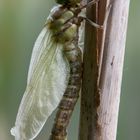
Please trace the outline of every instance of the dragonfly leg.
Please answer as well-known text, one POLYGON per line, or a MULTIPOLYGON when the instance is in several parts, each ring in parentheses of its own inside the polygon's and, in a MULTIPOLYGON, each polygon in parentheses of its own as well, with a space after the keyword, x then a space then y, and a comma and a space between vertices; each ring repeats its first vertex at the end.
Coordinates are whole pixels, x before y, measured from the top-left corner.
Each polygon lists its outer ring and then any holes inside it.
POLYGON ((103 29, 103 25, 100 25, 94 22, 88 18, 83 16, 79 16, 79 18, 81 18, 85 20, 91 25, 97 28, 102 29, 103 29))
POLYGON ((79 16, 79 18, 82 18, 79 20, 83 20, 82 19, 87 21, 88 23, 96 28, 100 29, 104 29, 104 28, 106 25, 110 11, 111 7, 111 4, 109 4, 109 6, 107 8, 104 21, 102 25, 98 25, 100 24, 94 22, 88 18, 83 16, 79 16))
POLYGON ((81 5, 82 6, 78 9, 83 9, 94 4, 98 3, 100 1, 98 0, 91 0, 91 1, 85 4, 84 2, 84 5, 82 0, 81 5))

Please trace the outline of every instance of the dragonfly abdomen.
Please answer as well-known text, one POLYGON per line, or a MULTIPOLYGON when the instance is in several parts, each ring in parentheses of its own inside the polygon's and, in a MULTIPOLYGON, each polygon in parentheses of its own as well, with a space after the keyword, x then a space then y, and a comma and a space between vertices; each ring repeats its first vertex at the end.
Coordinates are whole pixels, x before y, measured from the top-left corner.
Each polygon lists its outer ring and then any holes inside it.
POLYGON ((51 139, 49 140, 65 140, 67 134, 66 130, 70 120, 72 113, 74 109, 74 107, 78 99, 79 95, 79 93, 81 85, 82 67, 82 55, 81 51, 79 47, 76 47, 71 50, 65 52, 65 53, 70 65, 70 73, 69 82, 67 88, 59 105, 59 109, 57 113, 54 126, 52 132, 51 139), (76 53, 71 53, 74 52, 76 53))

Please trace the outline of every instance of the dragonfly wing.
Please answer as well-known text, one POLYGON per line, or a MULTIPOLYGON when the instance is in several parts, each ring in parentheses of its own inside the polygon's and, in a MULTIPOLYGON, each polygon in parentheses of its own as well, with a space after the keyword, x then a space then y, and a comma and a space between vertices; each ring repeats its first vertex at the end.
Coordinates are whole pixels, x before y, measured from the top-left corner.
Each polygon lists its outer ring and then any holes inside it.
POLYGON ((49 30, 43 29, 36 42, 34 47, 30 65, 28 76, 27 87, 20 105, 17 116, 15 126, 11 131, 12 135, 16 136, 15 137, 15 140, 31 140, 35 138, 41 130, 46 121, 53 111, 55 110, 59 103, 65 91, 68 84, 69 76, 69 70, 70 72, 69 64, 63 53, 63 46, 60 44, 55 43, 52 39, 52 36, 49 30))

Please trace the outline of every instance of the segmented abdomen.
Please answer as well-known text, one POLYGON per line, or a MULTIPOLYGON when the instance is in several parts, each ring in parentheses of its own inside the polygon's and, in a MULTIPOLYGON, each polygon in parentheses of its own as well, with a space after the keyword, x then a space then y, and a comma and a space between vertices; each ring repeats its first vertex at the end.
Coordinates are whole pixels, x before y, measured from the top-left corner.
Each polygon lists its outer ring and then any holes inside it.
POLYGON ((56 116, 55 122, 53 127, 52 132, 50 139, 51 140, 65 140, 66 138, 67 133, 66 130, 70 120, 75 105, 79 96, 79 93, 81 85, 82 69, 82 55, 81 51, 79 47, 76 47, 71 50, 63 52, 65 53, 70 65, 70 72, 69 83, 67 88, 60 103, 58 108, 59 108, 57 113, 56 116))

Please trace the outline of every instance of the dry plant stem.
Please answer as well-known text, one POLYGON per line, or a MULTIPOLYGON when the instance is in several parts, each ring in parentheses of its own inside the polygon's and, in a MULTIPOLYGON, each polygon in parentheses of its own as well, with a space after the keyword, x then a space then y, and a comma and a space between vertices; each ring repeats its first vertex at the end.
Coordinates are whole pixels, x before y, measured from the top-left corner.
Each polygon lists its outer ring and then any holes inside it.
MULTIPOLYGON (((90 24, 86 22, 85 39, 84 55, 83 58, 84 58, 83 63, 83 81, 82 86, 81 105, 80 119, 79 136, 79 140, 88 140, 93 139, 93 133, 95 129, 95 117, 96 115, 94 110, 96 105, 95 101, 92 101, 95 99, 94 94, 96 90, 97 92, 97 83, 98 75, 97 56, 96 37, 96 28, 95 28, 90 24), (94 71, 93 69, 94 67, 94 71)), ((93 21, 96 22, 97 16, 96 14, 97 4, 95 5, 93 5, 87 8, 87 18, 88 18, 93 21)))
MULTIPOLYGON (((111 9, 106 28, 102 32, 101 30, 97 30, 93 27, 87 23, 86 25, 85 38, 84 64, 83 79, 83 83, 81 101, 80 128, 79 140, 116 140, 117 126, 119 107, 122 76, 125 45, 127 25, 130 0, 112 0, 111 2, 112 6, 111 9)), ((110 2, 109 0, 100 0, 99 4, 95 6, 95 5, 87 9, 87 17, 94 21, 98 21, 99 24, 103 23, 106 8, 110 2)))

